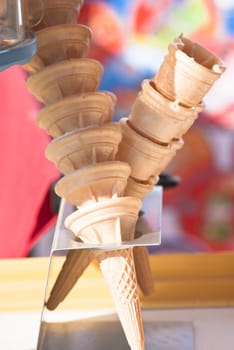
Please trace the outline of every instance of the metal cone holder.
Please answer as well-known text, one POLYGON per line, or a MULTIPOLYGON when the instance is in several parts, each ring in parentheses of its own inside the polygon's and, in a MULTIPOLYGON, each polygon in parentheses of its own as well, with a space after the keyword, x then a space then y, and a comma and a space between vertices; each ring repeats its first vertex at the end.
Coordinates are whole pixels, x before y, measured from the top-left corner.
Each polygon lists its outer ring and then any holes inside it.
MULTIPOLYGON (((88 251, 122 249, 131 247, 159 245, 161 241, 162 186, 155 186, 152 192, 147 195, 143 201, 142 208, 140 212, 136 227, 135 239, 120 245, 95 245, 87 244, 74 240, 73 233, 64 227, 64 219, 75 209, 62 200, 60 208, 52 246, 45 290, 44 301, 42 311, 40 328, 37 346, 37 350, 65 349, 70 350, 76 349, 83 350, 103 350, 116 349, 127 350, 129 347, 117 316, 108 291, 97 264, 93 263, 89 266, 85 272, 88 278, 82 278, 78 281, 62 303, 53 311, 47 309, 46 304, 52 288, 69 251, 84 249, 88 251)), ((147 320, 147 315, 148 311, 143 310, 143 321, 146 334, 146 345, 147 349, 154 349, 150 345, 151 340, 147 338, 147 332, 152 332, 154 328, 154 320, 147 320)))

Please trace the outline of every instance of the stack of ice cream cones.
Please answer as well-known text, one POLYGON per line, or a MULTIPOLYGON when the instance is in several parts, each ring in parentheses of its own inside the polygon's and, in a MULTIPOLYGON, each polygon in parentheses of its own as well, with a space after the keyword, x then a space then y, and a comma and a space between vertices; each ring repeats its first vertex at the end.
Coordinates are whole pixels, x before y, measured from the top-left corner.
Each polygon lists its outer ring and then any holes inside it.
POLYGON ((92 35, 88 27, 76 23, 83 0, 42 0, 44 13, 34 28, 38 39, 38 53, 24 68, 31 74, 27 82, 28 89, 44 106, 37 119, 38 125, 45 129, 53 138, 46 151, 47 158, 54 162, 64 176, 55 187, 57 194, 79 209, 66 218, 65 224, 74 234, 74 238, 96 246, 112 246, 112 249, 96 250, 75 250, 69 252, 63 266, 46 303, 48 309, 53 310, 66 296, 93 258, 97 259, 111 292, 122 326, 131 349, 138 350, 144 349, 144 337, 139 297, 137 290, 137 280, 144 294, 151 294, 154 288, 147 251, 146 247, 124 248, 120 244, 134 239, 135 227, 143 198, 150 192, 157 181, 159 175, 183 145, 183 135, 191 126, 204 106, 202 102, 204 95, 224 70, 222 62, 209 52, 182 36, 169 46, 169 51, 157 75, 151 80, 145 80, 130 113, 129 118, 122 118, 118 124, 111 121, 116 100, 114 94, 98 91, 103 69, 100 62, 86 57, 92 35), (193 84, 187 85, 183 96, 183 87, 185 79, 194 80, 193 84), (198 68, 194 78, 194 67, 198 68), (165 83, 170 77, 170 84, 165 83), (189 64, 184 63, 188 57, 189 64))
MULTIPOLYGON (((206 49, 186 38, 182 34, 168 46, 168 52, 157 73, 152 79, 144 80, 142 83, 141 89, 133 105, 128 118, 124 118, 120 121, 122 130, 122 140, 119 146, 116 159, 127 162, 131 167, 131 174, 129 180, 129 185, 135 183, 134 193, 135 193, 137 184, 142 188, 142 184, 149 186, 152 182, 152 178, 156 178, 163 171, 179 149, 184 145, 183 136, 193 124, 199 114, 204 108, 203 98, 215 82, 222 74, 225 70, 223 62, 217 57, 206 49)), ((131 195, 131 191, 127 188, 128 195, 131 195)))
POLYGON ((131 349, 144 349, 144 336, 133 253, 133 248, 120 249, 122 243, 134 239, 136 221, 141 207, 141 200, 133 196, 125 196, 125 190, 131 170, 130 166, 125 162, 115 160, 122 134, 120 124, 111 121, 116 100, 114 95, 108 92, 102 92, 98 90, 103 71, 102 65, 97 61, 86 57, 92 34, 89 28, 75 23, 79 10, 82 1, 72 0, 49 0, 44 2, 44 15, 35 29, 38 40, 38 51, 36 55, 24 68, 31 74, 26 84, 29 90, 44 106, 37 119, 38 125, 44 128, 53 139, 46 149, 46 155, 65 176, 56 185, 56 193, 78 208, 74 213, 67 217, 65 224, 74 234, 74 238, 95 245, 117 245, 118 249, 95 251, 81 249, 69 252, 54 286, 46 303, 48 309, 53 310, 65 297, 93 258, 97 259, 111 292, 122 326, 131 349))
MULTIPOLYGON (((116 159, 127 162, 131 167, 131 171, 126 192, 129 196, 134 195, 142 200, 151 190, 153 186, 157 181, 159 174, 164 170, 175 155, 184 145, 183 136, 193 124, 201 111, 205 108, 203 101, 205 95, 225 70, 224 64, 221 60, 206 49, 181 35, 169 45, 167 54, 155 77, 142 82, 141 90, 133 104, 129 117, 121 119, 122 139, 118 149, 116 159)), ((136 269, 139 274, 138 282, 145 295, 150 294, 153 290, 153 283, 150 265, 147 261, 147 251, 145 247, 134 247, 136 269), (140 251, 145 263, 139 266, 137 256, 140 251)))

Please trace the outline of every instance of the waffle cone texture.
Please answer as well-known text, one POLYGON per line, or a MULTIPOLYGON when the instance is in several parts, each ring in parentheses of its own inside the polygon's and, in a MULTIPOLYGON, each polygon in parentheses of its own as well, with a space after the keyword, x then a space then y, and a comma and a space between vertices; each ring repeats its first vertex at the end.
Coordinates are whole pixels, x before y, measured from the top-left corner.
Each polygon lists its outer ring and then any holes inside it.
MULTIPOLYGON (((155 78, 142 84, 142 90, 139 94, 128 118, 121 120, 120 124, 111 122, 115 100, 112 94, 98 91, 103 72, 103 68, 100 62, 86 57, 92 34, 88 27, 76 25, 76 19, 83 1, 74 0, 50 0, 45 3, 44 15, 34 28, 38 35, 39 50, 36 56, 25 67, 31 75, 27 82, 28 89, 44 106, 37 119, 38 125, 46 130, 54 139, 49 145, 46 151, 47 158, 54 162, 64 176, 56 186, 57 193, 79 209, 66 218, 65 224, 74 234, 74 239, 78 238, 84 242, 98 245, 113 244, 119 245, 134 239, 135 227, 142 200, 156 183, 159 175, 183 145, 182 137, 195 120, 203 108, 202 97, 192 98, 190 102, 177 95, 171 97, 164 88, 166 63, 162 65, 162 69, 155 78), (104 175, 107 163, 114 167, 107 180, 104 175), (116 163, 126 171, 116 171, 116 163), (144 118, 145 129, 140 124, 142 114, 144 118), (79 174, 86 178, 81 184, 79 174)), ((69 252, 49 297, 46 303, 49 310, 55 309, 66 296, 93 258, 97 259, 111 293, 122 326, 131 349, 144 350, 144 336, 139 296, 137 292, 137 278, 143 292, 147 295, 155 289, 151 279, 145 280, 143 274, 151 275, 147 249, 126 248, 122 249, 95 251, 78 250, 69 252)), ((210 86, 223 72, 221 63, 215 61, 214 70, 216 75, 209 80, 210 86)), ((184 46, 191 46, 187 39, 180 38, 184 46)))
MULTIPOLYGON (((46 8, 43 19, 36 27, 39 49, 36 56, 24 67, 30 74, 27 84, 28 89, 44 106, 37 119, 38 125, 54 138, 46 150, 46 157, 54 163, 64 176, 56 186, 57 193, 80 209, 65 220, 66 224, 74 233, 74 238, 79 237, 83 242, 95 244, 121 243, 134 238, 135 227, 142 201, 133 197, 123 197, 131 169, 127 162, 115 161, 115 157, 122 137, 120 124, 111 122, 116 97, 112 93, 98 91, 103 71, 102 65, 97 61, 86 57, 92 34, 88 27, 74 24, 74 8, 77 8, 77 1, 66 1, 52 0, 45 3, 46 8), (53 10, 55 15, 54 19, 50 16, 53 10), (104 221, 94 219, 101 216, 104 221)), ((102 251, 101 255, 85 250, 69 251, 62 268, 52 289, 46 304, 48 309, 54 310, 70 291, 92 259, 96 258, 99 262, 110 289, 120 320, 131 349, 144 349, 144 338, 139 297, 137 291, 137 283, 132 250, 123 249, 110 251, 102 251), (113 276, 113 266, 108 262, 115 260, 115 267, 123 272, 118 276, 118 284, 113 288, 109 282, 113 276), (123 293, 129 288, 129 282, 132 292, 123 293)))

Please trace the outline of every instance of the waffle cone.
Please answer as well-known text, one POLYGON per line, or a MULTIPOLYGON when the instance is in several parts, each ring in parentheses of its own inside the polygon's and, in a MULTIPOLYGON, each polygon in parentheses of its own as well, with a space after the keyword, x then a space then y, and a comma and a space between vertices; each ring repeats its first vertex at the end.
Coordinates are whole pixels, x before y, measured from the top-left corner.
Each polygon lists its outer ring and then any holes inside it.
POLYGON ((135 231, 135 227, 141 205, 141 201, 139 199, 132 197, 121 197, 117 198, 113 198, 100 202, 96 203, 89 207, 82 208, 74 212, 65 219, 65 226, 73 232, 75 236, 80 238, 83 242, 93 244, 113 244, 125 242, 133 239, 135 231))
MULTIPOLYGON (((29 9, 29 11, 31 18, 30 22, 32 27, 34 31, 37 31, 50 26, 54 26, 60 24, 77 24, 77 18, 80 12, 81 7, 83 4, 83 0, 43 0, 44 8, 43 14, 41 17, 39 22, 34 20, 35 14, 33 7, 29 9)), ((31 0, 25 0, 29 2, 31 0)))
POLYGON ((194 107, 188 108, 180 105, 169 100, 160 93, 157 90, 153 81, 147 80, 142 81, 142 89, 138 95, 132 107, 129 119, 130 125, 139 133, 153 141, 164 143, 168 143, 175 137, 182 136, 194 122, 198 116, 198 113, 204 109, 204 104, 202 103, 194 107))
MULTIPOLYGON (((73 231, 75 235, 82 239, 85 243, 105 244, 118 243, 133 239, 135 231, 135 227, 141 204, 139 199, 132 197, 123 197, 121 198, 115 198, 104 202, 98 203, 88 209, 81 209, 68 216, 65 221, 65 226, 73 231)), ((131 349, 144 349, 144 338, 139 297, 137 293, 137 284, 133 258, 132 253, 132 248, 127 249, 108 251, 94 251, 95 256, 98 260, 105 278, 107 282, 119 316, 122 326, 131 349)))
POLYGON ((131 177, 128 178, 127 185, 125 192, 126 197, 127 196, 131 196, 139 198, 141 200, 143 200, 146 195, 151 192, 155 184, 158 182, 159 178, 158 176, 153 176, 147 181, 139 181, 131 177))
POLYGON ((39 72, 32 75, 27 81, 27 85, 28 89, 38 100, 46 105, 52 104, 68 96, 86 92, 92 92, 98 89, 103 70, 102 65, 96 60, 85 58, 81 58, 77 59, 72 59, 54 64, 46 67, 39 72))
POLYGON ((128 177, 131 171, 129 165, 125 163, 117 161, 110 161, 92 165, 79 169, 72 173, 65 176, 60 180, 57 183, 55 187, 55 192, 69 203, 75 206, 80 207, 88 206, 95 203, 109 199, 109 198, 120 197, 124 195, 128 177))
POLYGON ((50 293, 50 295, 46 303, 46 307, 50 310, 56 309, 59 304, 63 301, 86 269, 94 257, 92 251, 88 250, 83 250, 70 250, 68 253, 65 261, 53 287, 50 293))
POLYGON ((149 296, 153 294, 154 294, 155 290, 154 285, 154 279, 153 277, 149 259, 149 256, 147 248, 143 246, 138 246, 140 247, 134 247, 133 250, 134 260, 136 272, 137 280, 139 286, 142 292, 145 296, 149 296))
POLYGON ((78 24, 64 24, 46 28, 36 33, 37 41, 37 45, 38 49, 36 55, 26 64, 24 66, 25 69, 32 74, 38 72, 46 66, 62 61, 69 59, 81 58, 85 57, 89 48, 90 42, 92 37, 92 33, 88 26, 78 24))
POLYGON ((55 139, 47 146, 46 153, 47 158, 55 163, 57 168, 63 173, 66 174, 83 167, 100 162, 111 161, 114 159, 118 149, 118 145, 121 139, 121 131, 118 123, 109 123, 104 125, 101 127, 89 127, 68 133, 55 139))
MULTIPOLYGON (((146 296, 152 295, 154 292, 154 281, 149 260, 149 256, 147 248, 143 246, 135 247, 133 249, 134 260, 136 272, 137 282, 143 294, 146 296)), ((130 177, 129 176, 127 186, 124 194, 127 196, 133 196, 143 200, 146 195, 151 192, 154 186, 160 178, 158 176, 150 178, 148 182, 140 182, 130 177)))
POLYGON ((168 54, 167 54, 154 79, 157 90, 169 99, 173 101, 177 101, 186 106, 190 107, 198 105, 203 99, 205 95, 210 89, 214 83, 221 75, 225 70, 223 62, 208 50, 181 35, 181 36, 175 39, 169 46, 168 54))
POLYGON ((95 252, 96 258, 98 259, 101 269, 110 291, 113 300, 123 329, 130 347, 133 350, 144 350, 144 335, 142 322, 140 302, 137 290, 136 272, 135 271, 132 248, 113 251, 95 252))
POLYGON ((175 152, 170 145, 164 145, 156 143, 149 139, 143 136, 130 127, 129 123, 127 118, 122 118, 120 122, 122 133, 122 139, 119 145, 118 151, 116 157, 116 159, 126 162, 131 166, 131 177, 140 181, 146 181, 153 176, 160 174, 164 167, 164 161, 165 157, 173 156, 175 152))
POLYGON ((116 102, 116 98, 114 94, 107 92, 92 92, 68 97, 63 100, 42 109, 37 116, 37 123, 41 128, 45 129, 48 134, 55 138, 71 131, 93 125, 98 125, 100 126, 104 123, 110 122, 114 111, 114 107, 116 102))

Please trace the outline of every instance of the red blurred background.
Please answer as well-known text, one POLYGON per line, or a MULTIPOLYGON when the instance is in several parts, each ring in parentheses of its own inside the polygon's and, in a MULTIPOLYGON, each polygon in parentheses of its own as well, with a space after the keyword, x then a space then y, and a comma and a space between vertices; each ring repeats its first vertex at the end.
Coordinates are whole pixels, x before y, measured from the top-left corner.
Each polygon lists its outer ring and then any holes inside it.
MULTIPOLYGON (((217 251, 234 249, 234 177, 233 166, 234 94, 232 86, 234 75, 234 5, 231 1, 199 0, 201 1, 171 0, 164 1, 136 0, 119 0, 85 1, 77 22, 90 26, 94 34, 89 56, 101 60, 105 69, 101 88, 113 91, 119 100, 115 113, 115 120, 127 116, 138 91, 142 80, 155 75, 170 42, 182 32, 187 36, 209 49, 224 60, 227 70, 205 98, 206 108, 184 139, 185 145, 177 154, 165 172, 179 176, 181 180, 179 186, 164 191, 162 246, 151 251, 217 251)), ((59 175, 56 169, 44 156, 44 151, 49 141, 48 137, 35 123, 36 113, 41 107, 27 91, 25 84, 26 75, 21 67, 13 67, 0 74, 1 138, 0 208, 1 212, 0 229, 0 258, 27 256, 35 245, 53 229, 57 214, 53 209, 53 191, 51 187, 59 175)))

